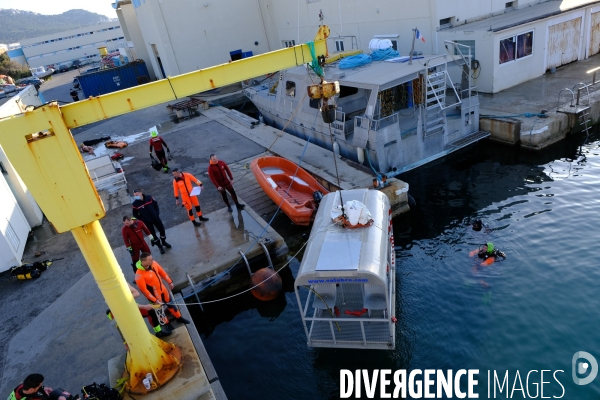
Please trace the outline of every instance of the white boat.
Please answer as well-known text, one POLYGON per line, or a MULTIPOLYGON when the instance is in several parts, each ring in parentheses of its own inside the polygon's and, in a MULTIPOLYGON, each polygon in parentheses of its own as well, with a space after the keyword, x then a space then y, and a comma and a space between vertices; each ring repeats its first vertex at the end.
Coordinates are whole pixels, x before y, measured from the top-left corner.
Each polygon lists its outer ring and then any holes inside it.
POLYGON ((479 101, 475 88, 471 84, 471 58, 465 46, 446 41, 447 48, 455 54, 419 56, 410 62, 406 56, 384 61, 374 61, 367 65, 340 70, 340 60, 324 66, 324 78, 326 82, 339 81, 341 93, 334 98, 337 105, 334 122, 329 125, 321 117, 319 100, 313 100, 306 96, 306 87, 319 82, 319 77, 307 67, 297 67, 281 72, 270 81, 245 89, 246 95, 256 106, 268 124, 280 128, 287 126, 285 131, 322 147, 338 151, 345 157, 376 169, 381 173, 393 176, 421 165, 489 136, 489 133, 479 131, 479 101), (335 137, 333 146, 330 133, 335 137))
POLYGON ((395 262, 391 211, 388 198, 378 190, 360 189, 338 191, 325 195, 321 201, 298 273, 294 284, 296 296, 309 347, 351 348, 356 349, 383 349, 390 350, 395 348, 395 262), (372 226, 349 229, 332 223, 331 212, 340 202, 340 194, 344 202, 355 200, 364 204, 371 214, 372 226))
POLYGON ((43 66, 39 66, 41 67, 30 68, 30 72, 31 71, 33 76, 37 78, 45 78, 53 74, 55 70, 51 68, 47 68, 43 66))

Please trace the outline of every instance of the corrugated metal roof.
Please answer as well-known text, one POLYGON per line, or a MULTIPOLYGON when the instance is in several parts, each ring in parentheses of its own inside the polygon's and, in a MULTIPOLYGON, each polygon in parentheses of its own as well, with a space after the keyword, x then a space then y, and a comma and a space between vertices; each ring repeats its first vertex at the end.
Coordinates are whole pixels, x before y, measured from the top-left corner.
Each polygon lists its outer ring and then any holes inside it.
POLYGON ((555 0, 534 5, 516 10, 507 11, 506 13, 481 20, 464 24, 447 29, 440 30, 440 32, 484 31, 488 31, 497 32, 534 21, 556 15, 579 8, 595 4, 600 4, 600 1, 594 0, 555 0))

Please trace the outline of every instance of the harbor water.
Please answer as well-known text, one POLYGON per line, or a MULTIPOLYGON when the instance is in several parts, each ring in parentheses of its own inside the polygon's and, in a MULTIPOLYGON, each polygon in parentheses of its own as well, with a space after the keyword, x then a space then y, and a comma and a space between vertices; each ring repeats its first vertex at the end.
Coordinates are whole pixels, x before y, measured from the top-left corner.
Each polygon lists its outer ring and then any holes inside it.
MULTIPOLYGON (((516 386, 511 398, 533 398, 543 385, 543 396, 585 400, 600 398, 600 378, 585 386, 575 385, 571 375, 573 354, 583 350, 600 358, 600 268, 598 261, 600 214, 600 143, 596 134, 589 138, 574 137, 538 154, 486 143, 476 144, 448 158, 400 176, 407 183, 419 207, 394 222, 397 264, 397 342, 395 351, 376 351, 317 349, 308 347, 292 287, 302 254, 298 254, 283 271, 285 293, 270 303, 260 303, 247 293, 229 300, 205 305, 205 313, 192 306, 194 320, 229 399, 338 399, 340 394, 340 369, 408 369, 478 369, 476 392, 480 398, 493 398, 493 389, 488 387, 488 370, 503 380, 508 370, 508 385, 501 394, 496 386, 496 398, 507 398, 506 391, 516 386), (483 268, 468 252, 489 241, 506 254, 507 259, 483 268), (490 230, 475 232, 468 225, 475 218, 481 218, 490 230)), ((293 255, 306 240, 309 230, 290 226, 285 217, 276 217, 276 228, 286 239, 293 255)), ((463 378, 461 388, 466 391, 467 381, 463 378)))

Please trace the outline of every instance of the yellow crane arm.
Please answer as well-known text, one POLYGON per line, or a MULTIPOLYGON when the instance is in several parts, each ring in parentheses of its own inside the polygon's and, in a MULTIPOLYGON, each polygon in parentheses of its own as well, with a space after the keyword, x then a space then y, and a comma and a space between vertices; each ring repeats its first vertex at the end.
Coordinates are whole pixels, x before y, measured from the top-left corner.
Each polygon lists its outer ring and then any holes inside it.
MULTIPOLYGON (((314 61, 307 43, 270 52, 244 59, 168 78, 158 81, 72 103, 60 107, 68 127, 73 128, 101 120, 177 99, 259 76, 271 72, 278 71, 305 64, 314 61)), ((315 52, 317 56, 325 56, 327 52, 326 39, 314 41, 315 52)))

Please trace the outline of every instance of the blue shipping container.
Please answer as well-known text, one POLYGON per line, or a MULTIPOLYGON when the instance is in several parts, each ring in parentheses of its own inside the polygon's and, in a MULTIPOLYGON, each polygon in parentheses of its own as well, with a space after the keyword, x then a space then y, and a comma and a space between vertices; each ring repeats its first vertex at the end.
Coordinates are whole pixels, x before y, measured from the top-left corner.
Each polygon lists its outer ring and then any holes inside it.
POLYGON ((96 96, 117 91, 150 82, 148 71, 144 61, 138 60, 125 65, 113 68, 104 69, 94 72, 83 74, 78 78, 85 97, 96 96))

